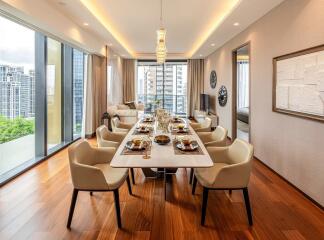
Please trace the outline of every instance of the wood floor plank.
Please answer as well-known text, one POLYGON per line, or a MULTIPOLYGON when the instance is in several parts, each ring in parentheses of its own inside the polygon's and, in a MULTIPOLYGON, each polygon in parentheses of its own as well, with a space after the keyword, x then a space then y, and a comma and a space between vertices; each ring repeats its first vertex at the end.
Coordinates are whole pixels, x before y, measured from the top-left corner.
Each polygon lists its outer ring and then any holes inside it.
MULTIPOLYGON (((200 226, 202 188, 198 184, 196 194, 192 196, 188 178, 189 174, 188 169, 179 169, 167 186, 167 201, 164 200, 164 187, 162 179, 145 179, 141 169, 135 169, 136 184, 132 186, 134 195, 130 197, 125 183, 120 190, 120 197, 121 213, 123 228, 119 230, 117 227, 113 194, 109 192, 95 192, 92 197, 86 192, 79 193, 72 223, 71 230, 66 229, 66 222, 73 189, 69 170, 67 150, 65 149, 7 184, 0 189, 0 239, 134 239, 150 239, 154 240, 165 239, 232 239, 297 239, 324 240, 324 212, 316 206, 295 189, 258 161, 254 159, 249 191, 252 207, 254 224, 251 228, 248 224, 243 197, 241 191, 233 191, 231 195, 226 191, 211 191, 209 195, 205 227, 200 226)), ((96 145, 95 140, 90 140, 91 144, 96 145)))

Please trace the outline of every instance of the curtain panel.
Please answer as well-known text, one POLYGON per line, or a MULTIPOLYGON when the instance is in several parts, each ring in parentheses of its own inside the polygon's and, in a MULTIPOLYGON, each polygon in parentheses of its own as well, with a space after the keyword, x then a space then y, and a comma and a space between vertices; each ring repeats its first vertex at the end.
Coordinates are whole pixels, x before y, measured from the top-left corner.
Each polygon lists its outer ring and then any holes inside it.
POLYGON ((187 78, 188 76, 187 91, 187 98, 188 114, 189 116, 193 116, 194 110, 199 109, 200 107, 200 94, 203 93, 204 85, 204 60, 202 59, 189 59, 188 62, 188 71, 187 78))
POLYGON ((107 70, 106 58, 95 55, 88 55, 88 59, 87 82, 86 101, 85 122, 85 135, 90 136, 94 134, 97 127, 101 126, 101 118, 103 113, 107 111, 107 80, 106 82, 107 73, 106 68, 107 70))
POLYGON ((122 68, 123 88, 123 102, 135 101, 135 60, 133 59, 123 59, 122 62, 122 68))
POLYGON ((237 85, 238 90, 238 94, 237 103, 238 109, 242 108, 246 108, 249 107, 249 60, 238 60, 237 63, 237 76, 238 82, 237 80, 238 86, 237 85))

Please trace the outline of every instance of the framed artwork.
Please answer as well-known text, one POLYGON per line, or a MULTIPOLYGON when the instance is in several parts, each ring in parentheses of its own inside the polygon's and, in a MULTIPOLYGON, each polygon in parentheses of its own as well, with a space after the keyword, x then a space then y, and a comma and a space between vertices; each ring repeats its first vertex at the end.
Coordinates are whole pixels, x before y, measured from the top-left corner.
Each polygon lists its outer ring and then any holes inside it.
POLYGON ((307 118, 319 121, 324 121, 324 45, 319 46, 292 53, 273 58, 273 111, 276 112, 293 115, 299 117, 307 118))

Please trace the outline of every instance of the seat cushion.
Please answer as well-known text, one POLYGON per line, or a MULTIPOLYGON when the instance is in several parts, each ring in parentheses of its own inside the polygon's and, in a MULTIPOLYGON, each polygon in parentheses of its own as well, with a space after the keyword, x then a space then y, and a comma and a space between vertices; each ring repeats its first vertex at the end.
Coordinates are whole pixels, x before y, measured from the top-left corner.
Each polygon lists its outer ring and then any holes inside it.
POLYGON ((103 173, 106 181, 109 187, 109 190, 113 190, 119 188, 124 182, 128 174, 128 169, 126 168, 113 168, 108 164, 97 164, 93 166, 96 167, 100 169, 103 173))
POLYGON ((213 167, 207 168, 195 168, 194 172, 197 179, 202 186, 207 187, 212 187, 216 178, 216 177, 222 168, 228 165, 229 164, 223 163, 214 163, 213 167))

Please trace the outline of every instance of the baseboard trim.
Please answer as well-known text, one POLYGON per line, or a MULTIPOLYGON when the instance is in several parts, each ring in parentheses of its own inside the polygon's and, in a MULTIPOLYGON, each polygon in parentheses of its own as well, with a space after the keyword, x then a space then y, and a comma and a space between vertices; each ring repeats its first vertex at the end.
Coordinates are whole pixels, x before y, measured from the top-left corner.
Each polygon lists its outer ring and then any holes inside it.
POLYGON ((89 134, 85 134, 85 138, 88 139, 94 138, 96 135, 95 131, 94 133, 89 134))
POLYGON ((277 172, 262 161, 258 158, 255 155, 254 158, 264 166, 267 168, 281 179, 287 183, 300 193, 307 199, 311 201, 315 206, 322 210, 324 210, 324 206, 323 206, 318 202, 304 192, 296 186, 281 175, 277 172))

